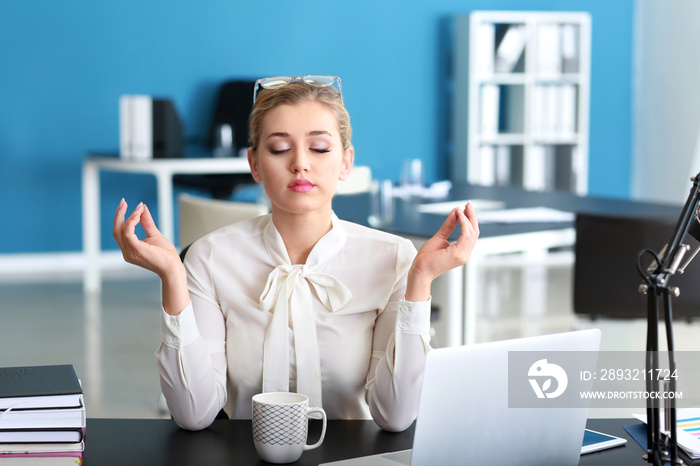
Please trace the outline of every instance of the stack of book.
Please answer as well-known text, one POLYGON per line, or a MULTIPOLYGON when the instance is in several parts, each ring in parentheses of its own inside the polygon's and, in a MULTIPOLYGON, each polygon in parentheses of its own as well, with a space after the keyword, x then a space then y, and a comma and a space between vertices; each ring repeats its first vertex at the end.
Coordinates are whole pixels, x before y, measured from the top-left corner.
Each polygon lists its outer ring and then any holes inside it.
POLYGON ((52 366, 40 366, 0 368, 0 466, 15 464, 26 466, 35 465, 81 465, 82 459, 86 419, 82 388, 72 365, 56 365, 52 366))

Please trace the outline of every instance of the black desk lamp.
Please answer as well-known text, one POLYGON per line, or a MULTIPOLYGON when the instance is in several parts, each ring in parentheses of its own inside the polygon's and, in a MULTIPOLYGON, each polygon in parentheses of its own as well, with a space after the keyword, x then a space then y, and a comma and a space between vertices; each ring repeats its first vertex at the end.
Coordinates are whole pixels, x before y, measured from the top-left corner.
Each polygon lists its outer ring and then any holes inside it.
MULTIPOLYGON (((637 257, 637 267, 644 282, 639 288, 640 292, 647 295, 647 309, 648 323, 646 349, 646 393, 659 393, 659 360, 658 347, 659 299, 663 300, 663 306, 669 361, 668 373, 662 372, 670 375, 667 385, 663 388, 668 392, 675 392, 677 379, 673 345, 671 296, 679 296, 680 290, 676 287, 669 287, 669 280, 675 273, 681 273, 700 250, 700 246, 682 266, 683 257, 690 248, 687 244, 681 244, 687 232, 700 242, 700 221, 697 216, 700 211, 700 173, 691 179, 693 183, 689 196, 684 206, 669 243, 664 247, 659 255, 648 249, 642 250, 637 257), (654 259, 651 265, 645 269, 640 264, 641 257, 648 252, 654 259)), ((648 396, 646 409, 647 413, 647 454, 644 458, 650 463, 661 466, 667 463, 674 465, 684 463, 678 458, 675 399, 671 396, 665 399, 665 413, 666 425, 670 432, 670 438, 662 439, 660 420, 660 399, 648 396)))

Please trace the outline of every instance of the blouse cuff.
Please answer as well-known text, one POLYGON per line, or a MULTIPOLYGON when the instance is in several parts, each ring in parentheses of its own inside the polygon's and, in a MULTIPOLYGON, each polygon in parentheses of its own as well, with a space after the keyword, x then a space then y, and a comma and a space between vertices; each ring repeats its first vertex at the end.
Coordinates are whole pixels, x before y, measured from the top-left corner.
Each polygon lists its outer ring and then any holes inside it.
POLYGON ((396 323, 396 331, 400 333, 409 334, 424 334, 426 335, 430 333, 430 324, 431 300, 416 302, 407 301, 403 299, 399 301, 398 312, 396 323))
POLYGON ((167 313, 162 309, 161 316, 162 314, 161 337, 163 344, 176 349, 181 349, 194 341, 199 336, 199 332, 191 302, 179 315, 171 315, 167 313))

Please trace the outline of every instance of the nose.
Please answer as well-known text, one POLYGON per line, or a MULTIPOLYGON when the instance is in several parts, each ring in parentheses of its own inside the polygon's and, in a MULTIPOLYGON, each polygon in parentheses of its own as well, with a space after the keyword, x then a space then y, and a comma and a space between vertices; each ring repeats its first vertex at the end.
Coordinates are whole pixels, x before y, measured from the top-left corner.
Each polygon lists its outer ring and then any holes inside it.
POLYGON ((290 168, 293 173, 304 173, 310 171, 310 157, 306 150, 301 149, 295 151, 292 157, 291 162, 291 166, 290 168))

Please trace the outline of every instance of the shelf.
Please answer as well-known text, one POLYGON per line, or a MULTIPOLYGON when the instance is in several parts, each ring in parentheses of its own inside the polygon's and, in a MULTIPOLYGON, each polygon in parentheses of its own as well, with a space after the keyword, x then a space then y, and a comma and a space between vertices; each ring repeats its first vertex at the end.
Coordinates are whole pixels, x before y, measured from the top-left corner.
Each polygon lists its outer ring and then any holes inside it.
POLYGON ((483 145, 525 145, 528 136, 523 133, 511 133, 509 134, 500 134, 489 136, 481 135, 478 139, 478 144, 483 145))
POLYGON ((478 84, 492 84, 515 85, 525 85, 530 78, 530 76, 523 73, 492 73, 488 74, 482 74, 478 76, 478 84))
POLYGON ((588 138, 591 22, 589 14, 570 12, 476 11, 467 16, 458 16, 455 20, 453 123, 451 174, 453 180, 488 185, 512 184, 535 190, 563 189, 583 195, 587 193, 588 175, 588 138))

